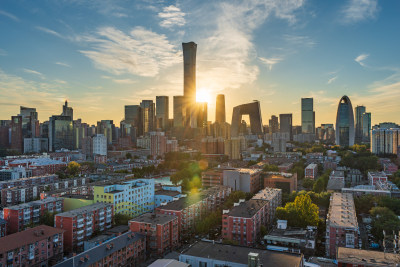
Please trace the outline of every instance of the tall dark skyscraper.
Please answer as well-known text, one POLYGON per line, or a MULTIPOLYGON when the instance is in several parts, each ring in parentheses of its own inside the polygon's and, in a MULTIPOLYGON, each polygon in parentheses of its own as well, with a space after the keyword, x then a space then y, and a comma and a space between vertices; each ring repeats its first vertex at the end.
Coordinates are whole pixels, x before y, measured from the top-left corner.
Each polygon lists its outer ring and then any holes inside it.
POLYGON ((249 115, 250 119, 250 125, 252 134, 258 135, 263 133, 262 128, 262 123, 260 103, 259 101, 254 101, 254 102, 237 106, 233 108, 232 118, 231 131, 231 137, 235 137, 239 136, 240 129, 242 122, 242 115, 249 115))
POLYGON ((339 102, 337 113, 336 124, 336 144, 340 146, 354 146, 355 136, 354 118, 352 105, 350 100, 347 96, 343 96, 339 102))
POLYGON ((142 120, 141 107, 138 105, 125 105, 125 117, 123 123, 121 123, 121 128, 123 137, 130 136, 131 136, 132 140, 135 140, 137 136, 139 136, 143 134, 142 124, 142 120))
POLYGON ((19 116, 23 117, 22 118, 22 139, 27 138, 39 137, 39 128, 38 113, 36 112, 36 108, 31 108, 20 106, 20 112, 19 116))
POLYGON ((73 109, 72 107, 68 107, 68 103, 66 99, 64 106, 63 104, 63 111, 61 115, 64 116, 70 116, 72 121, 73 119, 73 109))
POLYGON ((164 129, 167 127, 169 118, 169 97, 167 96, 156 96, 156 119, 157 122, 155 127, 164 129))
POLYGON ((196 112, 197 116, 197 128, 205 128, 207 125, 208 116, 207 102, 200 102, 196 103, 197 108, 196 112))
POLYGON ((49 151, 54 151, 62 149, 62 148, 71 150, 75 149, 74 148, 73 123, 70 116, 65 116, 59 115, 61 116, 53 116, 49 118, 49 151))
POLYGON ((310 133, 314 134, 315 132, 315 113, 313 109, 313 98, 302 98, 301 101, 301 121, 302 133, 310 133))
POLYGON ((155 111, 155 103, 153 103, 153 100, 143 100, 140 104, 142 116, 142 124, 143 134, 156 130, 155 111))
POLYGON ((184 126, 185 118, 186 111, 184 107, 184 96, 174 96, 173 99, 173 126, 176 127, 182 127, 184 126))
POLYGON ((279 121, 277 116, 273 115, 272 115, 270 120, 269 121, 269 133, 274 133, 279 132, 279 121))
POLYGON ((370 141, 371 131, 371 113, 367 112, 362 115, 362 142, 367 143, 371 142, 370 141))
POLYGON ((185 100, 184 107, 186 111, 186 125, 196 129, 197 124, 196 119, 197 117, 195 113, 196 111, 196 60, 197 44, 193 42, 187 43, 182 43, 183 52, 184 74, 184 98, 185 100))
POLYGON ((364 106, 357 106, 355 109, 355 143, 359 144, 360 143, 362 142, 363 130, 362 123, 362 119, 363 115, 366 111, 366 107, 364 106))
POLYGON ((292 127, 292 114, 281 114, 279 115, 280 127, 280 133, 289 133, 290 140, 293 140, 292 127))
POLYGON ((225 96, 222 94, 218 94, 216 100, 216 111, 215 122, 220 123, 224 123, 226 122, 225 107, 225 96))

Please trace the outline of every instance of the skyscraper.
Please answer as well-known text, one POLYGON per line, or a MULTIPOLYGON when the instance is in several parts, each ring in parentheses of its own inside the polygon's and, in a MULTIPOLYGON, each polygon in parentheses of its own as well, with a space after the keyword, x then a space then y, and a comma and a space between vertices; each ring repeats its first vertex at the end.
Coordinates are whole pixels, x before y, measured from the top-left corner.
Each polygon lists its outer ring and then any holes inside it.
POLYGON ((224 123, 226 122, 225 107, 225 96, 222 94, 218 94, 216 100, 216 111, 215 122, 220 123, 224 123))
POLYGON ((352 105, 350 99, 345 95, 340 99, 337 112, 336 125, 336 144, 340 146, 354 146, 355 135, 354 118, 352 105))
POLYGON ((184 125, 186 111, 184 108, 184 96, 174 96, 173 99, 173 121, 174 119, 173 126, 176 127, 183 127, 184 125))
POLYGON ((197 115, 197 128, 204 128, 207 126, 207 122, 208 116, 207 118, 208 113, 207 106, 207 102, 198 102, 200 103, 196 103, 197 109, 196 111, 197 115))
POLYGON ((367 112, 362 115, 362 142, 368 143, 370 142, 371 128, 371 113, 367 113, 367 112))
POLYGON ((355 109, 355 142, 358 144, 362 142, 363 131, 362 124, 362 117, 363 115, 366 111, 366 107, 364 106, 357 106, 355 109))
POLYGON ((293 140, 292 127, 292 114, 281 114, 279 115, 280 127, 280 133, 289 133, 289 140, 291 141, 293 140))
POLYGON ((301 120, 302 126, 301 124, 302 129, 302 133, 310 133, 314 134, 315 132, 315 113, 313 109, 313 98, 302 98, 301 101, 301 120))
POLYGON ((63 104, 63 111, 61 115, 64 116, 70 116, 72 121, 73 119, 73 109, 72 107, 68 107, 68 103, 66 99, 64 106, 63 104))
POLYGON ((279 132, 279 124, 278 117, 274 115, 272 115, 270 120, 269 121, 269 128, 270 134, 274 133, 279 132))
POLYGON ((142 116, 142 124, 143 134, 147 133, 156 129, 155 120, 155 103, 153 103, 153 100, 143 100, 140 104, 142 116))
POLYGON ((242 115, 249 115, 250 121, 251 133, 255 135, 260 135, 263 133, 262 128, 262 123, 260 103, 259 101, 255 101, 250 103, 240 105, 233 108, 232 120, 231 129, 231 137, 238 137, 239 135, 241 125, 242 121, 242 115))
POLYGON ((56 116, 56 115, 49 118, 49 151, 54 151, 62 149, 62 148, 72 150, 74 149, 73 122, 70 116, 56 116))
POLYGON ((197 126, 196 120, 196 116, 195 112, 196 110, 195 106, 196 100, 196 58, 197 44, 193 42, 187 43, 182 43, 183 52, 184 74, 184 97, 185 101, 184 106, 187 115, 186 118, 186 126, 189 126, 193 128, 197 126))
POLYGON ((164 129, 167 127, 169 118, 169 97, 167 96, 156 96, 156 119, 157 122, 155 127, 164 129))

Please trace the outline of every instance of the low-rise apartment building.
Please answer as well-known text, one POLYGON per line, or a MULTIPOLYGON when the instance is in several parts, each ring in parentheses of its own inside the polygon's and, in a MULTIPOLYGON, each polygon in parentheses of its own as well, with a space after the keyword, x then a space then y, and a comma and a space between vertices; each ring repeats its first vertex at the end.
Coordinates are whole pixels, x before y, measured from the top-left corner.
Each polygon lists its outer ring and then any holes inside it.
POLYGON ((94 186, 94 199, 95 203, 110 203, 114 205, 114 212, 124 214, 131 216, 137 216, 145 213, 154 211, 154 179, 137 179, 114 184, 94 186))
POLYGON ((96 203, 94 204, 73 210, 55 215, 55 227, 65 230, 64 239, 64 247, 66 251, 70 252, 74 251, 75 252, 83 249, 84 241, 90 238, 95 231, 102 231, 111 228, 114 214, 113 211, 113 205, 109 203, 96 203))
POLYGON ((146 236, 147 251, 155 253, 159 255, 163 255, 164 253, 169 252, 178 246, 179 239, 178 222, 178 217, 173 215, 147 213, 134 218, 129 221, 130 229, 132 232, 136 232, 142 234, 146 236))
POLYGON ((305 169, 305 178, 308 178, 314 180, 317 178, 318 174, 318 164, 312 163, 308 165, 305 169))
POLYGON ((45 225, 41 225, 36 227, 27 229, 27 230, 6 236, 0 239, 0 266, 49 266, 53 265, 62 259, 63 255, 63 236, 64 230, 55 228, 45 225))
POLYGON ((264 188, 266 187, 273 188, 277 188, 282 189, 282 191, 286 193, 290 193, 297 190, 297 173, 291 174, 293 173, 275 172, 267 172, 262 174, 264 184, 264 188))
POLYGON ((197 193, 193 193, 188 196, 184 195, 178 200, 170 202, 155 209, 157 214, 163 214, 174 215, 178 217, 178 226, 180 239, 192 232, 195 226, 196 222, 206 215, 210 212, 214 211, 221 206, 225 199, 228 197, 232 190, 230 187, 224 186, 215 186, 197 193))
POLYGON ((210 170, 202 172, 202 186, 205 187, 210 187, 220 185, 224 184, 223 183, 223 170, 221 169, 213 169, 211 170, 210 170))
POLYGON ((22 231, 27 227, 40 223, 40 216, 43 216, 45 212, 55 213, 59 213, 63 211, 63 199, 50 197, 46 199, 34 201, 13 206, 5 207, 3 210, 3 217, 8 223, 8 234, 10 234, 22 231))
POLYGON ((120 235, 72 257, 54 266, 57 267, 84 267, 107 266, 121 266, 134 267, 139 265, 145 258, 146 244, 146 240, 145 236, 137 233, 133 233, 129 231, 129 232, 120 235))
POLYGON ((388 181, 387 174, 386 176, 385 172, 368 172, 368 180, 370 185, 376 185, 378 183, 386 183, 388 181))
POLYGON ((357 248, 360 246, 359 231, 354 202, 352 194, 346 193, 333 193, 331 196, 329 210, 326 221, 326 256, 335 258, 338 247, 357 248))

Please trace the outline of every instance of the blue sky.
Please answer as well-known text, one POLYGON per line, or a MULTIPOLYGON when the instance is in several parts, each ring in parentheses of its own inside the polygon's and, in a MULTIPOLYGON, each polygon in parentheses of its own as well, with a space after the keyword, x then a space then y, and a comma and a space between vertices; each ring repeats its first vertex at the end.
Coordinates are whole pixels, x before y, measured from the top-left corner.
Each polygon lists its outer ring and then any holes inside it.
POLYGON ((141 99, 155 99, 155 95, 169 95, 172 115, 172 95, 183 95, 183 80, 181 42, 194 41, 198 44, 197 63, 197 89, 204 94, 209 102, 209 120, 215 120, 215 96, 220 93, 226 94, 227 117, 230 122, 232 106, 260 99, 264 125, 272 114, 293 113, 295 124, 300 124, 300 97, 314 97, 317 124, 335 122, 337 103, 343 94, 349 95, 353 105, 365 105, 372 114, 373 123, 388 121, 400 122, 400 55, 399 51, 400 1, 355 0, 333 1, 308 0, 180 1, 77 0, 27 1, 19 0, 2 0, 0 6, 0 119, 6 119, 18 113, 20 105, 36 107, 41 121, 47 120, 49 116, 60 113, 63 100, 68 99, 76 116, 91 124, 102 119, 113 119, 117 125, 123 117, 123 105, 138 104, 141 99))

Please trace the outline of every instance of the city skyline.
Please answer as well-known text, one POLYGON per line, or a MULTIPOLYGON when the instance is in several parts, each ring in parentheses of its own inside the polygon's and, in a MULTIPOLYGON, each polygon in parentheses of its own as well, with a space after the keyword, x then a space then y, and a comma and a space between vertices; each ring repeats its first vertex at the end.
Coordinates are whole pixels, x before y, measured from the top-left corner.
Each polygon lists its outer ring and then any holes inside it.
POLYGON ((343 95, 348 95, 354 106, 365 105, 372 114, 372 125, 385 121, 400 122, 396 115, 400 110, 396 101, 400 96, 398 57, 395 42, 391 41, 392 36, 396 36, 396 23, 399 19, 392 12, 400 3, 369 1, 346 1, 336 4, 313 1, 291 1, 287 6, 276 2, 260 3, 256 1, 240 2, 198 3, 190 1, 184 3, 172 2, 165 5, 159 3, 107 1, 69 2, 59 1, 40 6, 35 3, 6 1, 0 10, 1 33, 9 38, 0 41, 0 94, 3 99, 0 104, 2 119, 7 119, 19 112, 19 106, 36 108, 41 122, 58 113, 61 105, 67 100, 75 111, 74 117, 92 124, 103 119, 112 120, 117 124, 124 118, 124 105, 139 105, 142 99, 156 100, 155 95, 169 96, 169 107, 174 96, 183 94, 183 67, 181 43, 193 41, 198 44, 197 54, 197 89, 208 94, 208 119, 214 121, 216 94, 225 94, 227 122, 231 122, 233 107, 259 99, 264 123, 272 115, 293 113, 293 125, 301 125, 301 97, 313 97, 316 125, 335 122, 337 100, 343 95), (325 23, 326 16, 332 19, 330 24, 325 23), (93 18, 89 23, 86 16, 93 18))

